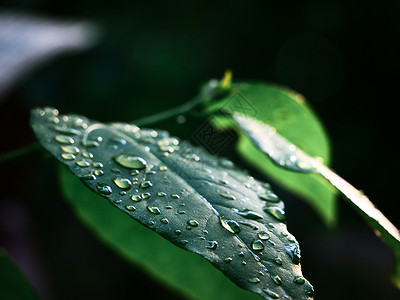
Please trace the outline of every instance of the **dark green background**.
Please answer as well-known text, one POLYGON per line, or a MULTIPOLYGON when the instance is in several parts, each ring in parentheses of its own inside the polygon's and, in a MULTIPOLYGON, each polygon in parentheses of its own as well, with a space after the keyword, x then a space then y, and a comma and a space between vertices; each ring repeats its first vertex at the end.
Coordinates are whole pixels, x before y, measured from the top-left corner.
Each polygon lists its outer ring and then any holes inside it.
MULTIPOLYGON (((333 168, 356 187, 361 188, 393 223, 399 228, 398 199, 398 86, 400 22, 400 5, 398 1, 209 1, 34 1, 14 1, 2 1, 4 8, 65 19, 90 20, 99 25, 103 34, 97 46, 83 54, 66 56, 48 63, 32 73, 10 91, 0 104, 1 152, 9 151, 34 142, 34 137, 28 125, 29 109, 39 105, 51 105, 63 112, 77 112, 102 121, 130 121, 184 102, 196 94, 200 84, 214 77, 220 77, 227 68, 233 69, 235 78, 265 80, 287 85, 304 94, 325 124, 332 141, 333 168)), ((142 294, 144 299, 180 299, 180 295, 161 285, 113 254, 77 221, 72 211, 61 198, 54 160, 45 160, 40 152, 20 162, 14 162, 1 167, 0 225, 1 245, 5 246, 22 267, 45 299, 141 299, 133 294, 142 294), (53 209, 47 209, 50 201, 53 209)), ((315 287, 317 299, 397 299, 400 295, 388 281, 392 261, 391 253, 347 204, 340 202, 337 228, 328 229, 305 203, 276 187, 277 193, 286 200, 288 227, 301 243, 303 272, 315 287)), ((188 119, 184 126, 171 121, 156 125, 184 138, 190 138, 203 121, 188 119)), ((231 150, 232 144, 228 144, 221 153, 244 165, 231 150)))

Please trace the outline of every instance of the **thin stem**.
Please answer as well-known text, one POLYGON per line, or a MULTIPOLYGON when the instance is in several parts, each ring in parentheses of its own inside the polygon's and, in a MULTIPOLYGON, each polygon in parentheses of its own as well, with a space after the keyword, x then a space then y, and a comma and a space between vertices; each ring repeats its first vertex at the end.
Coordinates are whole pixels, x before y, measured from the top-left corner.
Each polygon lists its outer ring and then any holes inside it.
POLYGON ((27 157, 40 149, 40 146, 38 142, 35 142, 31 144, 15 150, 0 154, 0 165, 1 165, 13 162, 27 157))
POLYGON ((161 122, 187 113, 190 111, 203 101, 204 99, 201 94, 200 94, 188 102, 185 103, 179 106, 148 116, 141 118, 138 119, 132 122, 134 124, 138 126, 146 126, 161 122))

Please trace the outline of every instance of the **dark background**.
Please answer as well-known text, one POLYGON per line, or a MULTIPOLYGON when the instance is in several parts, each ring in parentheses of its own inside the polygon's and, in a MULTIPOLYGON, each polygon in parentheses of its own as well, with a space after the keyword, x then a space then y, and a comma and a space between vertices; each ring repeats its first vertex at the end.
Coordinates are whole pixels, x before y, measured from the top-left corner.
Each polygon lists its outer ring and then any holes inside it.
MULTIPOLYGON (((304 94, 325 125, 332 142, 333 169, 355 186, 362 189, 396 226, 400 228, 398 187, 399 183, 398 166, 398 72, 400 65, 400 2, 396 1, 224 1, 111 1, 2 1, 3 8, 71 20, 90 20, 100 27, 102 36, 97 46, 81 54, 64 56, 42 66, 12 88, 0 104, 1 153, 31 144, 35 140, 28 125, 29 109, 42 105, 55 106, 63 113, 74 112, 103 121, 131 121, 189 100, 196 94, 200 85, 211 78, 220 78, 228 67, 232 70, 236 79, 254 79, 284 84, 304 94)), ((143 299, 184 299, 180 295, 154 281, 150 276, 131 266, 105 246, 75 218, 74 214, 62 199, 57 184, 55 162, 45 159, 41 152, 27 158, 1 166, 0 222, 2 243, 22 267, 45 299, 138 299, 137 294, 145 295, 143 299), (49 203, 57 213, 49 213, 49 203)), ((317 299, 399 299, 400 293, 390 284, 389 277, 393 261, 390 251, 344 201, 339 201, 339 218, 336 227, 328 229, 308 205, 274 185, 276 192, 286 201, 289 231, 301 242, 303 273, 315 287, 317 299)), ((196 120, 189 120, 183 125, 171 121, 159 125, 182 138, 190 138, 199 125, 196 120)), ((221 153, 236 160, 228 147, 221 153)))

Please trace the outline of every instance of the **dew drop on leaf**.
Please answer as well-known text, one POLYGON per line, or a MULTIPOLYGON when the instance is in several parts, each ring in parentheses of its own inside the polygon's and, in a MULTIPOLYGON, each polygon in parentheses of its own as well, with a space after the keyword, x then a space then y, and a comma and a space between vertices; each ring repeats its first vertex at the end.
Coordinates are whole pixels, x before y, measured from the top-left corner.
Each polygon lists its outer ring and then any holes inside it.
POLYGON ((248 282, 253 283, 259 283, 260 281, 260 279, 256 277, 254 278, 252 278, 248 279, 248 282))
POLYGON ((283 284, 282 283, 280 276, 276 275, 274 276, 271 277, 271 278, 274 282, 275 284, 279 285, 283 284))
POLYGON ((142 193, 141 196, 142 199, 149 199, 151 197, 151 193, 145 192, 147 193, 142 193))
POLYGON ((270 235, 269 233, 265 231, 262 231, 258 233, 258 235, 259 239, 263 240, 267 240, 270 239, 270 235))
POLYGON ((104 183, 98 183, 97 186, 97 191, 103 195, 110 195, 112 192, 112 188, 108 185, 104 183))
POLYGON ((147 206, 147 210, 151 213, 157 215, 159 215, 161 212, 159 208, 155 206, 147 206))
POLYGON ((153 186, 152 182, 150 181, 145 181, 140 184, 140 188, 143 189, 148 188, 153 186))
POLYGON ((258 240, 254 240, 251 244, 252 249, 256 251, 260 251, 264 249, 265 248, 263 242, 261 240, 257 239, 258 240))
POLYGON ((187 221, 187 224, 193 227, 197 227, 199 225, 198 221, 194 220, 195 219, 191 219, 187 221))
POLYGON ((141 157, 135 155, 125 154, 121 154, 113 158, 120 166, 130 169, 136 169, 138 170, 146 168, 147 164, 146 160, 145 160, 141 157))
POLYGON ((113 182, 120 188, 126 190, 130 189, 132 187, 132 183, 129 179, 125 178, 118 177, 118 178, 113 179, 113 182))
POLYGON ((304 277, 300 276, 296 276, 293 281, 294 283, 299 284, 304 284, 305 282, 305 281, 304 277))
POLYGON ((82 168, 86 168, 90 166, 90 163, 88 161, 84 160, 79 160, 81 161, 77 161, 76 164, 78 166, 82 168))
POLYGON ((280 207, 273 206, 271 207, 264 207, 263 210, 268 213, 274 217, 278 220, 282 222, 285 222, 286 220, 285 211, 280 208, 280 207))
POLYGON ((74 160, 76 158, 74 154, 70 153, 62 153, 61 156, 63 159, 68 160, 74 160))
POLYGON ((125 208, 130 211, 135 211, 136 210, 135 206, 131 205, 126 205, 125 208))
POLYGON ((218 247, 218 242, 216 241, 207 241, 208 245, 206 246, 205 247, 209 249, 214 250, 218 247))
POLYGON ((276 293, 268 289, 263 289, 263 292, 267 294, 267 295, 273 299, 277 299, 279 298, 279 294, 276 293))
POLYGON ((142 198, 141 197, 140 195, 132 195, 131 198, 132 201, 136 202, 140 202, 142 198))
POLYGON ((75 141, 74 140, 72 137, 64 135, 56 135, 54 139, 58 142, 62 144, 74 144, 75 141))
POLYGON ((79 149, 79 148, 75 146, 70 146, 70 145, 68 146, 62 146, 61 149, 63 152, 74 154, 78 154, 80 150, 79 149))

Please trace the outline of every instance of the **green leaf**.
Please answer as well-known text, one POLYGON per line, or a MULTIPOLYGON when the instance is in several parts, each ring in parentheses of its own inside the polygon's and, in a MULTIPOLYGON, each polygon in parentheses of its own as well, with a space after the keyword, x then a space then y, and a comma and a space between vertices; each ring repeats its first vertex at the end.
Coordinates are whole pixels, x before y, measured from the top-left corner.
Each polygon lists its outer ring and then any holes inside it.
POLYGON ((5 252, 4 250, 0 248, 0 299, 17 299, 24 300, 39 299, 36 293, 30 284, 20 270, 5 252))
POLYGON ((231 92, 220 100, 209 104, 207 111, 215 113, 211 123, 221 129, 233 128, 237 130, 239 137, 237 148, 242 157, 260 171, 278 183, 305 199, 319 214, 327 224, 332 224, 336 217, 336 190, 329 185, 324 179, 317 175, 308 175, 292 172, 279 167, 273 162, 265 158, 264 154, 255 146, 230 117, 219 113, 240 113, 273 126, 279 133, 309 154, 321 158, 328 166, 330 161, 330 149, 328 137, 320 121, 310 108, 303 96, 289 89, 277 85, 257 82, 241 82, 232 85, 231 92))
MULTIPOLYGON (((313 296, 313 287, 302 276, 300 265, 300 252, 297 240, 286 230, 284 204, 270 189, 269 185, 258 181, 234 167, 233 163, 225 159, 220 159, 169 136, 167 132, 139 128, 134 125, 117 123, 107 125, 91 121, 81 116, 59 115, 57 109, 35 109, 32 113, 31 124, 41 144, 61 161, 91 189, 107 199, 113 205, 143 225, 153 230, 180 248, 196 253, 209 261, 240 287, 259 294, 267 299, 281 297, 308 299, 313 296)), ((133 231, 123 235, 124 239, 138 239, 133 231)), ((163 254, 163 249, 154 247, 151 252, 154 256, 163 254)), ((97 213, 97 201, 92 204, 92 212, 97 213)), ((197 281, 192 294, 202 293, 197 287, 197 281)), ((114 230, 114 225, 109 223, 110 230, 114 230)), ((183 271, 185 276, 190 276, 189 272, 183 271)))
POLYGON ((363 192, 358 190, 338 175, 316 159, 310 156, 283 137, 272 127, 264 123, 238 113, 234 113, 232 117, 238 125, 254 144, 259 149, 274 162, 278 166, 295 172, 316 173, 322 176, 346 196, 352 205, 361 215, 367 222, 380 239, 392 248, 395 258, 395 266, 392 278, 395 285, 399 288, 400 276, 399 272, 400 268, 399 262, 400 246, 400 232, 374 205, 363 192))

